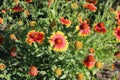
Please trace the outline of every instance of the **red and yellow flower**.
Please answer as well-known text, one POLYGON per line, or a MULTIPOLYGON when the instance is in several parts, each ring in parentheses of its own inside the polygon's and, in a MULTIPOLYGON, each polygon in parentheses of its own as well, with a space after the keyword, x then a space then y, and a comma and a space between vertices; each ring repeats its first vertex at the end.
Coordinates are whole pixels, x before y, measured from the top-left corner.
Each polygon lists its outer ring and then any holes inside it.
POLYGON ((31 44, 35 42, 36 42, 40 44, 42 44, 43 40, 44 40, 45 36, 44 32, 40 31, 42 32, 37 32, 34 30, 32 30, 28 32, 26 40, 27 43, 31 44))
POLYGON ((90 34, 90 27, 87 23, 87 21, 83 21, 79 26, 76 26, 76 30, 80 31, 79 32, 78 35, 81 36, 85 37, 86 36, 89 34, 90 34))
POLYGON ((65 25, 69 27, 71 25, 71 21, 62 17, 60 19, 60 23, 63 23, 61 24, 65 25))
POLYGON ((101 33, 105 33, 107 31, 103 22, 98 23, 96 26, 95 24, 94 31, 101 33))
POLYGON ((90 69, 94 67, 96 62, 94 58, 94 56, 90 55, 88 55, 84 61, 84 65, 87 67, 89 68, 87 69, 90 69))
POLYGON ((49 40, 51 46, 53 46, 53 50, 58 52, 62 52, 66 50, 67 50, 68 46, 68 43, 67 38, 64 34, 63 32, 59 31, 55 32, 57 33, 53 32, 53 33, 49 40))
POLYGON ((116 58, 120 58, 120 52, 118 51, 117 52, 116 51, 114 55, 116 58))
POLYGON ((0 24, 4 24, 2 23, 4 22, 2 18, 0 16, 0 24))
POLYGON ((31 66, 29 72, 30 75, 33 76, 37 76, 38 72, 37 68, 35 66, 31 66))
POLYGON ((94 12, 96 12, 97 8, 96 6, 90 3, 86 3, 85 5, 84 3, 84 8, 88 9, 94 12))
POLYGON ((19 13, 17 12, 21 12, 25 9, 19 4, 16 4, 13 9, 14 12, 19 13))
POLYGON ((120 27, 119 25, 116 29, 115 27, 114 34, 115 36, 117 41, 120 42, 120 27))
POLYGON ((120 24, 120 11, 117 11, 116 14, 117 23, 120 24))

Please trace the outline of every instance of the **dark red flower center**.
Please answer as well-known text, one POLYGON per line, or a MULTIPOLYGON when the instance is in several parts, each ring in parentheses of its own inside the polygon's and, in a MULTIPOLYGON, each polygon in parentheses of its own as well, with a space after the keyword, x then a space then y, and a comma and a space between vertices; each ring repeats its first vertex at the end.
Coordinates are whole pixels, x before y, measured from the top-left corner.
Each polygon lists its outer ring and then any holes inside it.
POLYGON ((55 43, 58 44, 62 43, 62 39, 61 38, 57 38, 56 40, 55 38, 55 43))
POLYGON ((120 36, 120 30, 118 30, 117 35, 120 36))
POLYGON ((83 23, 84 24, 82 24, 78 27, 83 30, 84 30, 88 28, 88 25, 83 23))

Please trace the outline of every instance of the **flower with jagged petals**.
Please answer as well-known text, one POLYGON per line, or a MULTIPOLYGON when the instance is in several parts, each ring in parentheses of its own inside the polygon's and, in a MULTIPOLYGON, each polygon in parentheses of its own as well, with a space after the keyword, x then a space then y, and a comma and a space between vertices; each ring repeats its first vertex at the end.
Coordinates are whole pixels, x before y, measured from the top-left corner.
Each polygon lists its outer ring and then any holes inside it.
POLYGON ((6 67, 6 65, 2 63, 0 63, 0 70, 4 70, 6 67))
POLYGON ((29 74, 32 76, 35 76, 33 77, 37 76, 38 72, 37 68, 34 66, 30 66, 29 74))
POLYGON ((117 11, 116 16, 116 18, 118 22, 116 23, 120 24, 120 11, 117 11))
POLYGON ((117 52, 116 51, 114 55, 116 58, 120 58, 120 52, 118 51, 117 52))
POLYGON ((2 23, 4 22, 2 18, 0 16, 0 24, 4 24, 2 23))
POLYGON ((49 40, 51 46, 53 46, 53 50, 58 52, 62 52, 67 50, 68 46, 68 42, 66 38, 67 38, 64 34, 63 32, 59 31, 55 32, 57 33, 53 32, 53 33, 49 40))
POLYGON ((13 9, 14 12, 19 13, 17 12, 22 12, 24 8, 19 4, 16 4, 13 9))
POLYGON ((32 2, 32 0, 24 0, 27 2, 32 2))
POLYGON ((88 55, 86 59, 84 60, 84 64, 87 68, 88 66, 88 69, 90 69, 94 67, 95 66, 95 62, 96 62, 93 56, 92 55, 88 55))
POLYGON ((76 30, 80 31, 79 32, 78 35, 81 36, 85 37, 86 36, 89 34, 90 34, 90 27, 87 23, 87 21, 83 21, 79 26, 76 26, 76 30))
POLYGON ((86 2, 91 3, 95 5, 97 4, 97 0, 86 0, 86 2))
POLYGON ((0 36, 0 45, 3 43, 4 37, 2 36, 0 36))
POLYGON ((103 22, 98 23, 96 26, 95 24, 94 31, 101 33, 105 33, 107 31, 103 22))
POLYGON ((78 79, 76 80, 84 80, 84 74, 82 73, 78 73, 80 74, 77 74, 76 78, 78 79))
POLYGON ((55 73, 59 78, 62 74, 62 70, 59 68, 58 67, 55 71, 55 73))
POLYGON ((87 4, 84 4, 84 8, 91 10, 91 11, 96 12, 97 7, 94 5, 89 3, 85 3, 87 4))
POLYGON ((120 42, 120 26, 116 27, 118 28, 115 28, 114 34, 116 38, 117 41, 120 42))
POLYGON ((40 44, 42 44, 43 40, 44 40, 45 36, 44 32, 40 31, 42 32, 37 32, 34 30, 32 30, 28 32, 26 40, 27 43, 31 44, 35 42, 36 42, 40 44))
POLYGON ((62 24, 67 26, 68 28, 71 24, 71 21, 62 17, 60 19, 60 23, 62 23, 62 24))

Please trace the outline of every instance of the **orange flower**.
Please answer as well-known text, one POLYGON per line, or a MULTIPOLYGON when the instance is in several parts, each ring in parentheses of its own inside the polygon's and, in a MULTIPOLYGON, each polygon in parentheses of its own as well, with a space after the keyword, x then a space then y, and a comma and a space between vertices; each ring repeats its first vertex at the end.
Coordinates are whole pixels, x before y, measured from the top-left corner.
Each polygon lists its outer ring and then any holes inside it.
POLYGON ((119 10, 116 14, 116 18, 118 22, 116 23, 120 24, 120 12, 119 10))
POLYGON ((4 37, 2 36, 0 36, 0 45, 3 43, 4 37))
POLYGON ((0 24, 4 24, 2 23, 4 22, 2 18, 0 16, 0 24))
POLYGON ((63 23, 61 24, 65 25, 69 27, 71 25, 71 21, 62 17, 60 19, 60 23, 63 23))
POLYGON ((96 62, 93 56, 92 55, 88 55, 86 59, 84 60, 84 64, 87 68, 88 66, 88 69, 90 69, 94 67, 95 66, 95 62, 96 62))
POLYGON ((120 52, 118 51, 117 52, 116 51, 114 55, 116 58, 120 58, 120 52))
POLYGON ((50 8, 51 3, 55 2, 53 1, 55 0, 48 0, 48 8, 50 8))
POLYGON ((40 31, 42 32, 37 32, 34 30, 32 30, 28 32, 26 40, 27 43, 32 44, 34 42, 39 42, 37 43, 42 44, 43 40, 44 40, 45 36, 44 32, 40 31))
POLYGON ((97 0, 86 0, 86 2, 91 3, 95 5, 97 4, 97 0))
POLYGON ((29 16, 30 14, 28 10, 25 10, 24 12, 26 16, 29 16))
POLYGON ((105 33, 106 31, 106 29, 103 22, 98 23, 96 26, 95 24, 94 31, 101 33, 105 33))
POLYGON ((84 8, 88 9, 94 12, 96 11, 97 7, 94 5, 89 3, 85 3, 87 4, 84 4, 84 8))
POLYGON ((6 67, 6 65, 2 63, 0 65, 0 70, 4 70, 6 67))
POLYGON ((94 48, 90 48, 89 51, 90 53, 94 53, 95 52, 94 48))
POLYGON ((13 9, 14 12, 19 13, 17 12, 22 12, 24 8, 20 5, 18 4, 16 4, 13 9))
POLYGON ((10 39, 13 40, 17 41, 18 40, 15 34, 10 34, 10 39))
POLYGON ((24 0, 27 2, 32 2, 32 0, 24 0))
POLYGON ((111 67, 112 71, 113 70, 116 68, 115 64, 112 64, 111 67))
POLYGON ((81 36, 85 37, 86 36, 89 34, 90 34, 90 27, 87 23, 87 21, 83 21, 79 26, 76 26, 76 30, 80 31, 79 32, 78 35, 81 36))
POLYGON ((55 32, 57 33, 53 32, 53 36, 52 34, 49 40, 51 46, 53 46, 53 50, 58 52, 62 52, 67 50, 68 46, 68 42, 66 38, 67 38, 64 34, 63 32, 59 31, 55 32))
POLYGON ((1 12, 4 14, 6 14, 6 9, 2 9, 1 12))
POLYGON ((117 41, 120 42, 120 27, 119 25, 116 29, 115 27, 114 34, 115 36, 117 41))
POLYGON ((38 72, 37 68, 35 66, 31 66, 29 72, 30 75, 35 77, 36 75, 37 77, 38 72))

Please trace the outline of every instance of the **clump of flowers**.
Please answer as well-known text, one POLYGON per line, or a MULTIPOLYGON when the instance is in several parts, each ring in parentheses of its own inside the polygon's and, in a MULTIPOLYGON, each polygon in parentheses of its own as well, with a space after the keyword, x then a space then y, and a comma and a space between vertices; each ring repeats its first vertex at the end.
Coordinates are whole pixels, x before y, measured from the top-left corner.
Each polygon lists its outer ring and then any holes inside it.
POLYGON ((53 32, 49 40, 50 45, 52 46, 54 51, 58 52, 62 52, 67 50, 68 46, 68 43, 67 38, 64 34, 63 32, 59 31, 55 32, 53 32))
POLYGON ((19 13, 17 12, 21 12, 25 9, 19 4, 16 4, 13 9, 14 12, 19 13))
POLYGON ((35 77, 35 75, 36 77, 38 73, 38 69, 34 66, 30 66, 29 73, 30 75, 35 77))
POLYGON ((84 3, 84 8, 88 9, 94 12, 96 12, 97 8, 96 6, 90 3, 86 3, 85 5, 84 3))
POLYGON ((69 27, 71 25, 71 21, 62 17, 60 19, 60 23, 63 23, 61 24, 65 25, 69 27))
POLYGON ((90 69, 94 67, 95 66, 95 62, 96 62, 94 58, 94 56, 90 55, 88 55, 84 61, 84 65, 87 67, 89 68, 87 69, 90 69))
POLYGON ((79 31, 78 34, 79 36, 83 36, 84 37, 88 35, 89 33, 90 35, 90 27, 87 23, 87 21, 83 21, 79 26, 76 26, 76 30, 79 31))
POLYGON ((43 40, 45 39, 45 35, 44 32, 40 31, 42 32, 37 32, 34 30, 32 30, 28 32, 27 36, 26 41, 28 44, 32 44, 32 43, 36 42, 40 44, 42 44, 43 40))
POLYGON ((94 31, 101 33, 105 33, 107 31, 105 26, 103 22, 98 23, 96 26, 95 24, 94 31))

